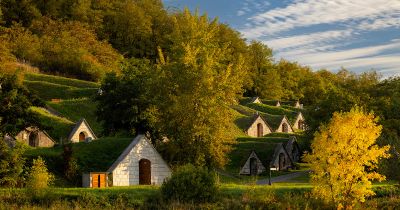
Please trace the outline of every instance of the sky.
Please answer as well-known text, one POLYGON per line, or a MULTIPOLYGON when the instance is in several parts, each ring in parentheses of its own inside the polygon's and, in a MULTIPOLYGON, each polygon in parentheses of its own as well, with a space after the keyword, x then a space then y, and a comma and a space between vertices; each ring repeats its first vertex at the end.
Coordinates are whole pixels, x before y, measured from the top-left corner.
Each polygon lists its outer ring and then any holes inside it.
POLYGON ((217 18, 221 22, 229 25, 240 32, 248 40, 258 40, 273 49, 276 61, 282 58, 309 66, 314 70, 327 69, 335 72, 343 67, 357 73, 374 70, 380 73, 384 78, 392 76, 400 76, 400 0, 271 0, 267 1, 263 0, 163 0, 166 7, 171 10, 187 7, 192 11, 197 9, 202 13, 207 13, 210 18, 217 18))

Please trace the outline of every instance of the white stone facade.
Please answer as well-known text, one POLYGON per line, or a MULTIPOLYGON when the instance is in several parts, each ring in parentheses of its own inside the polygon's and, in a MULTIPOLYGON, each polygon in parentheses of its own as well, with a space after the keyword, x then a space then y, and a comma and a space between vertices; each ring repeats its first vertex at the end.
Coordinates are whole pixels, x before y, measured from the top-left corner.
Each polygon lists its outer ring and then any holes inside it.
POLYGON ((171 176, 171 170, 167 164, 160 155, 146 138, 142 134, 133 141, 108 171, 108 172, 112 173, 112 178, 113 186, 124 186, 139 185, 139 160, 144 159, 150 160, 151 164, 151 184, 158 185, 162 184, 165 179, 171 176))
POLYGON ((261 124, 262 126, 262 130, 263 130, 262 134, 265 135, 270 133, 273 131, 269 128, 271 127, 260 117, 262 116, 258 116, 247 130, 246 132, 247 134, 248 135, 252 137, 258 137, 258 124, 261 124))
POLYGON ((275 132, 280 133, 284 132, 283 128, 285 123, 287 126, 287 132, 285 133, 293 133, 293 129, 291 125, 286 117, 284 117, 281 122, 279 126, 276 130, 275 132))
POLYGON ((85 119, 83 119, 79 121, 71 132, 68 139, 69 141, 74 143, 79 142, 79 136, 82 131, 85 136, 85 139, 91 138, 89 139, 96 140, 97 138, 96 136, 85 119))
POLYGON ((300 130, 304 130, 305 124, 304 125, 305 119, 302 113, 300 112, 299 112, 293 125, 293 129, 300 130), (303 123, 303 125, 302 126, 298 123, 303 123))

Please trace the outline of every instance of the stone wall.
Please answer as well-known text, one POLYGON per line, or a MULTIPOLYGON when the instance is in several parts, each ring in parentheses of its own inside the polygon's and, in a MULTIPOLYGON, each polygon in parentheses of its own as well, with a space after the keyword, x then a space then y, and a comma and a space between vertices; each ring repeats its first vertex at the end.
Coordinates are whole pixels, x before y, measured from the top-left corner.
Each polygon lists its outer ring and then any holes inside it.
POLYGON ((34 132, 38 133, 37 134, 37 147, 53 147, 55 143, 52 139, 48 137, 45 133, 39 130, 33 129, 26 129, 28 130, 21 131, 16 137, 17 140, 26 143, 28 146, 29 144, 29 136, 34 132))
POLYGON ((258 132, 257 127, 258 124, 261 123, 263 127, 263 135, 264 135, 268 134, 272 132, 269 127, 261 117, 257 117, 257 118, 253 123, 248 129, 246 133, 250 136, 253 137, 257 137, 258 132))
POLYGON ((142 159, 146 159, 150 160, 151 164, 151 183, 157 185, 162 184, 165 179, 171 176, 171 170, 162 158, 154 148, 148 141, 143 138, 141 138, 134 148, 130 151, 126 157, 120 162, 112 172, 113 182, 113 186, 124 186, 139 185, 139 161, 142 159))
POLYGON ((250 175, 250 159, 254 157, 255 158, 257 159, 257 166, 258 172, 256 173, 260 174, 267 170, 266 169, 263 164, 257 156, 255 152, 253 151, 250 155, 243 167, 241 168, 240 173, 242 175, 250 175))
POLYGON ((286 123, 288 126, 288 133, 293 133, 292 127, 291 126, 288 120, 286 119, 288 118, 283 118, 283 119, 280 124, 278 128, 275 132, 282 133, 283 131, 283 123, 286 123))
POLYGON ((275 154, 274 158, 271 162, 271 167, 274 167, 278 169, 279 170, 285 170, 291 167, 292 165, 290 158, 285 150, 283 146, 279 146, 275 152, 275 154), (283 153, 285 157, 285 164, 283 168, 279 168, 279 154, 283 153))
POLYGON ((303 116, 300 112, 300 115, 299 113, 292 127, 294 128, 292 129, 300 129, 299 126, 299 122, 300 120, 304 122, 305 121, 303 116))

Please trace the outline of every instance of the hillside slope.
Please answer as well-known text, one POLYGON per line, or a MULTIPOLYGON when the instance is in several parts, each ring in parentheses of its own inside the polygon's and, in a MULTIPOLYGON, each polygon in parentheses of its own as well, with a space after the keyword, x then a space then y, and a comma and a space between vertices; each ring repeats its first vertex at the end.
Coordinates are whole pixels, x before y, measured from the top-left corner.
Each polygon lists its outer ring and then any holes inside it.
POLYGON ((33 107, 32 110, 38 114, 41 121, 52 138, 58 142, 62 139, 66 139, 75 123, 82 118, 86 119, 96 134, 100 135, 102 132, 101 124, 97 122, 95 113, 96 109, 96 102, 93 100, 100 85, 97 83, 74 79, 57 76, 42 74, 27 73, 24 77, 24 85, 32 92, 37 95, 43 100, 47 106, 47 110, 33 107))

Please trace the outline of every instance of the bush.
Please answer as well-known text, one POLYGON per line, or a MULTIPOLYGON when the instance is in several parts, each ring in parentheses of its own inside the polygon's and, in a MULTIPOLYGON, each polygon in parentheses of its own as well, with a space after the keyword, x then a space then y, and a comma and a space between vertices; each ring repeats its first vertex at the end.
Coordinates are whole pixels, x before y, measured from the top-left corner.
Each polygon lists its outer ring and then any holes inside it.
POLYGON ((54 175, 49 172, 48 171, 45 161, 39 156, 37 159, 33 160, 33 164, 30 170, 28 175, 27 186, 28 189, 35 191, 47 188, 54 180, 54 175))
POLYGON ((208 169, 200 167, 196 167, 190 164, 178 168, 172 175, 171 178, 164 182, 161 188, 161 192, 163 197, 167 200, 171 201, 192 202, 208 202, 215 201, 219 192, 219 188, 217 182, 217 177, 215 173, 208 170, 208 169))

